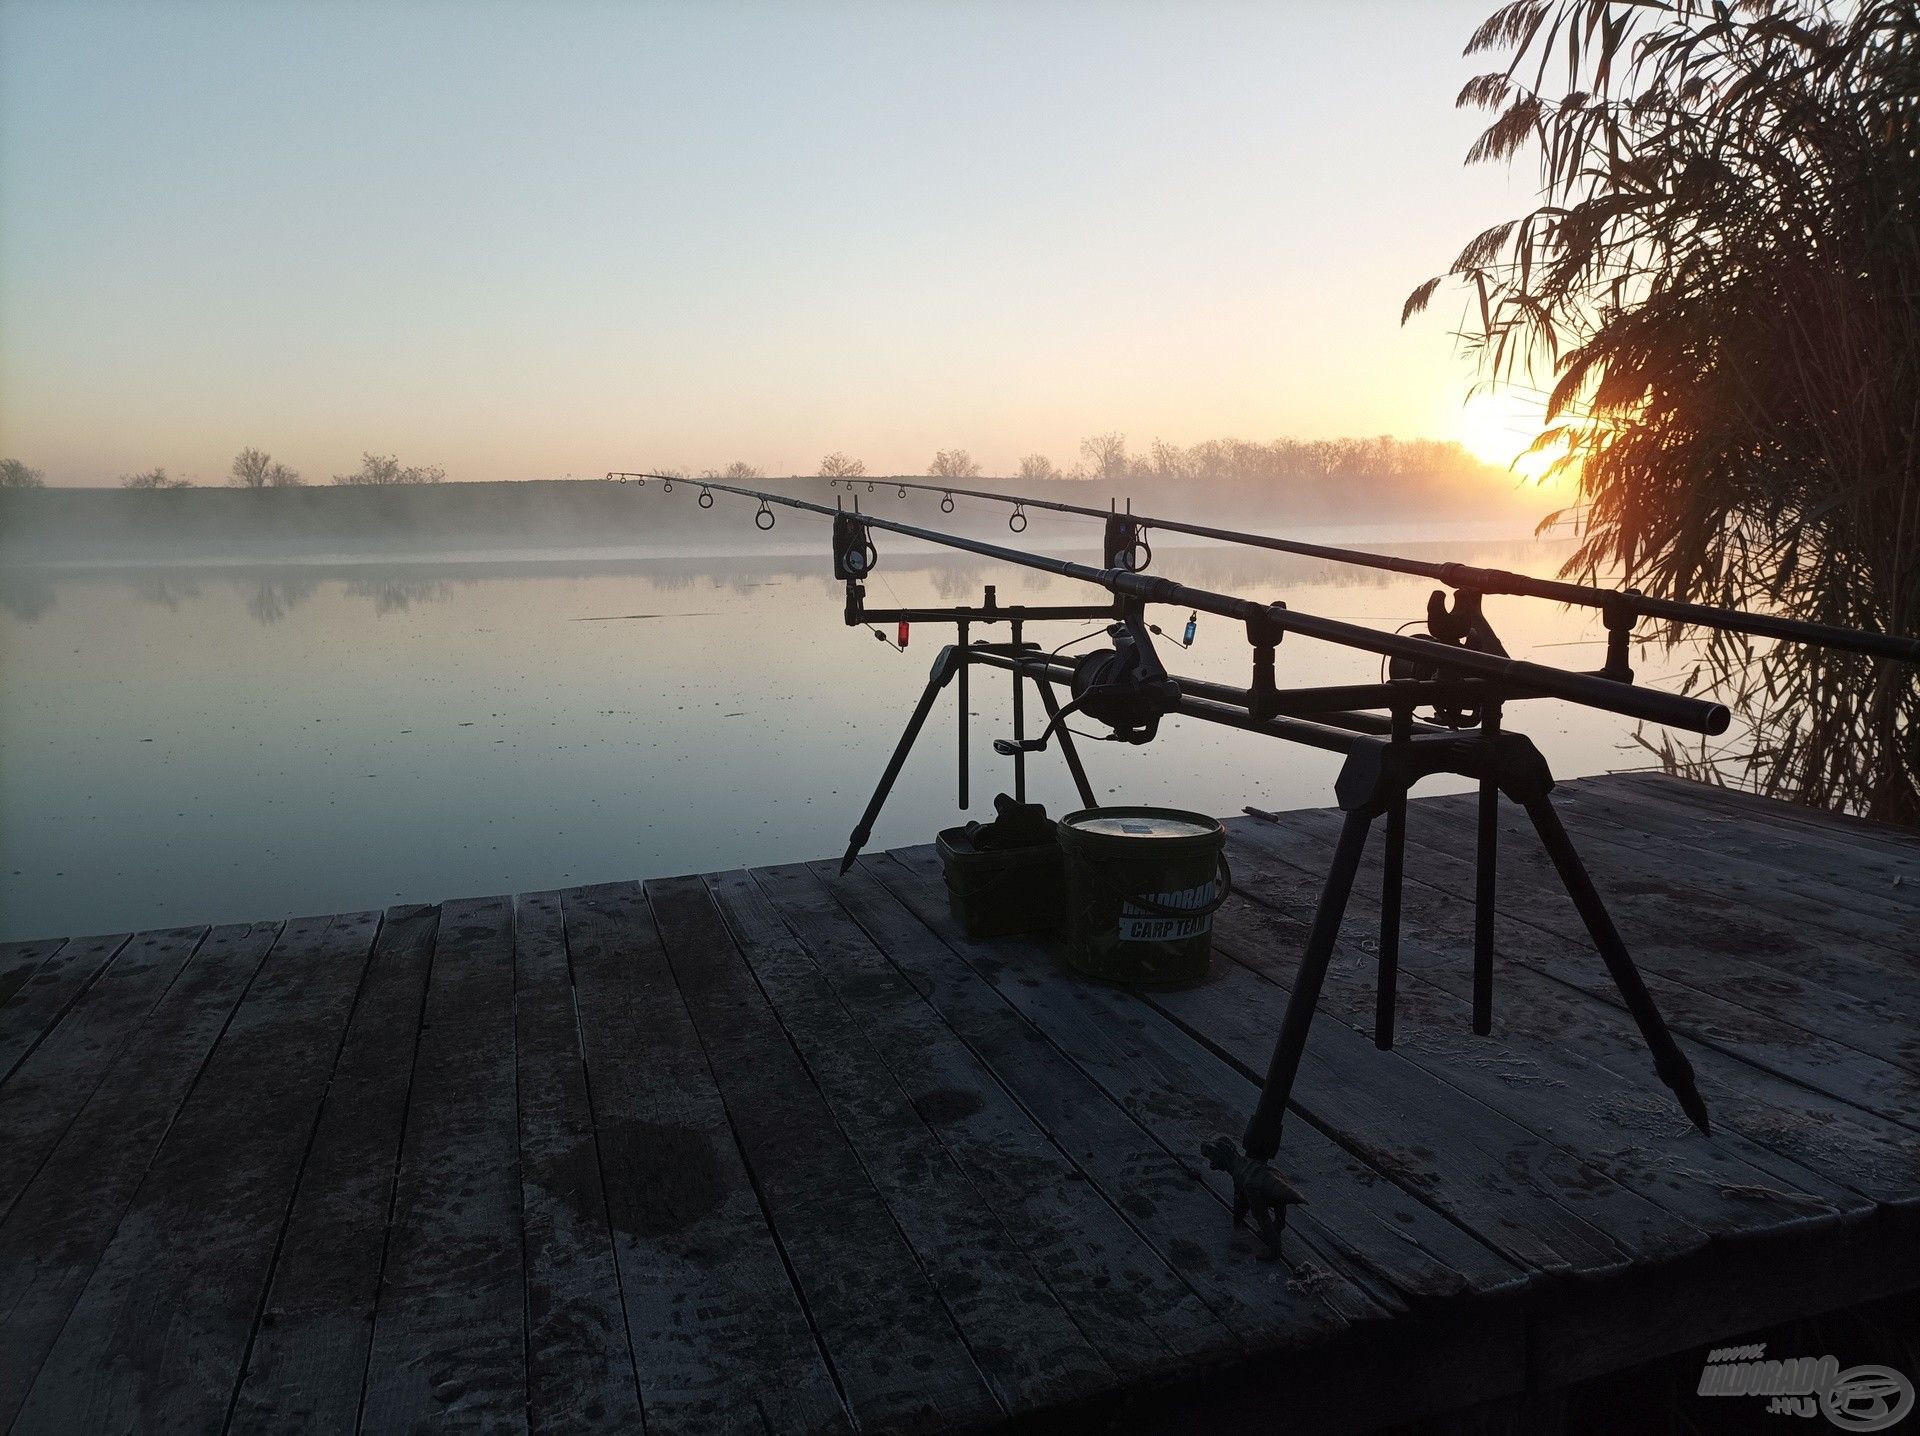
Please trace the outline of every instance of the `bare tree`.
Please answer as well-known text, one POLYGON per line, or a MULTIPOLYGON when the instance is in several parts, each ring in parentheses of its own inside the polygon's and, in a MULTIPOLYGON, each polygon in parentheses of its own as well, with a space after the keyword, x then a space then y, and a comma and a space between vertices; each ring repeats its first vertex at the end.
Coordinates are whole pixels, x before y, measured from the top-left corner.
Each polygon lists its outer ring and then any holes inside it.
POLYGON ((438 484, 445 480, 445 470, 438 466, 401 466, 395 457, 364 453, 361 469, 353 473, 333 476, 334 485, 353 486, 409 485, 438 484))
POLYGON ((1129 468, 1125 435, 1117 433, 1108 433, 1091 436, 1082 440, 1080 450, 1087 466, 1089 477, 1108 480, 1126 477, 1129 468))
POLYGON ((850 458, 840 451, 835 451, 822 458, 818 472, 819 476, 834 478, 862 477, 866 472, 866 467, 863 461, 850 458))
POLYGON ((972 458, 969 452, 963 449, 938 451, 927 470, 929 476, 948 479, 964 479, 976 477, 981 473, 981 465, 972 458))
POLYGON ((763 471, 743 461, 736 460, 720 470, 710 469, 702 471, 701 477, 739 482, 764 478, 763 471))
POLYGON ((1143 461, 1135 460, 1128 467, 1135 470, 1142 468, 1153 477, 1179 479, 1197 477, 1197 471, 1193 456, 1185 449, 1156 438, 1151 446, 1148 457, 1143 461))
POLYGON ((44 487, 44 472, 30 467, 18 459, 0 459, 0 488, 11 489, 39 488, 44 487))
POLYGON ((265 451, 245 446, 232 461, 230 472, 232 486, 243 488, 257 489, 266 487, 273 461, 265 451))
POLYGON ((1029 454, 1021 460, 1018 472, 1019 479, 1029 482, 1053 480, 1062 477, 1061 473, 1047 456, 1036 454, 1029 454))
POLYGON ((124 476, 119 480, 121 488, 140 490, 172 490, 192 487, 192 480, 170 477, 163 468, 157 467, 149 471, 124 476))
POLYGON ((300 485, 302 481, 298 473, 287 466, 275 461, 264 451, 249 447, 243 449, 232 462, 230 483, 236 487, 254 489, 300 485))

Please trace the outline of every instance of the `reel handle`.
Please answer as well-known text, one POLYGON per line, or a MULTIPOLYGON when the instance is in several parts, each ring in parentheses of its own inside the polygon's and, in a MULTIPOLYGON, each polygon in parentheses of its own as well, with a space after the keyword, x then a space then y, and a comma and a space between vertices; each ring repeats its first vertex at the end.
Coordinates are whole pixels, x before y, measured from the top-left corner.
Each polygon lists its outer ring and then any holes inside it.
POLYGON ((1050 741, 1057 731, 1063 730, 1066 718, 1081 709, 1082 700, 1076 697, 1053 713, 1047 725, 1036 738, 1021 740, 1001 738, 993 741, 993 749, 999 756, 1014 757, 1026 753, 1040 753, 1045 751, 1050 741))

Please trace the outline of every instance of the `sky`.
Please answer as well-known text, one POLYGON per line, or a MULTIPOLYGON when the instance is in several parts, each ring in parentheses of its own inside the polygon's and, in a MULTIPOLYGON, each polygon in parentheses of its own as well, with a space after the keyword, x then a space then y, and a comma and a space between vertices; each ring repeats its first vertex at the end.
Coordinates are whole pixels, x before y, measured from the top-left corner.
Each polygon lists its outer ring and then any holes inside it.
POLYGON ((1036 451, 1069 466, 1084 434, 1119 431, 1133 443, 1393 434, 1461 439, 1485 455, 1523 443, 1523 417, 1497 401, 1466 402, 1475 374, 1456 342, 1457 294, 1402 329, 1401 301, 1484 226, 1526 208, 1527 174, 1461 164, 1483 117, 1452 108, 1462 80, 1485 65, 1458 52, 1493 0, 1137 4, 925 0, 921 3, 311 3, 117 4, 0 0, 0 448, 63 484, 101 484, 151 466, 216 484, 241 446, 262 447, 319 483, 376 451, 469 480, 596 476, 610 469, 750 463, 770 473, 808 472, 837 449, 881 472, 922 472, 935 449, 966 447, 994 474, 1036 451))

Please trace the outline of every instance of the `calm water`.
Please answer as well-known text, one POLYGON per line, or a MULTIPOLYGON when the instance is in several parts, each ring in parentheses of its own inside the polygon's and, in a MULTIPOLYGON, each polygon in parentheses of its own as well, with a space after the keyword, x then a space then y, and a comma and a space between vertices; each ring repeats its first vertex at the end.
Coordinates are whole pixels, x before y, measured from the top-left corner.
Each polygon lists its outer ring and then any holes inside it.
MULTIPOLYGON (((840 592, 813 546, 793 553, 204 568, 0 569, 0 937, 14 938, 333 911, 837 855, 921 687, 942 635, 923 627, 903 655, 840 623, 840 592)), ((1218 812, 1327 804, 1337 758, 1176 718, 1152 746, 1085 745, 1095 789, 1119 802, 1170 803, 1218 812)), ((1418 617, 1430 584, 1241 550, 1162 548, 1157 572, 1387 629, 1418 617)), ((1087 587, 893 544, 870 591, 874 604, 974 601, 995 580, 1003 602, 1088 602, 1087 587)), ((930 723, 874 835, 875 848, 926 841, 955 818, 952 695, 930 723)), ((1511 713, 1564 777, 1648 763, 1628 720, 1539 701, 1511 713)), ((1489 614, 1514 655, 1590 667, 1601 661, 1597 621, 1544 604, 1494 599, 1489 614)), ((1009 771, 989 745, 1008 731, 1005 679, 975 675, 974 814, 984 817, 1009 771)), ((1244 684, 1250 655, 1236 626, 1202 615, 1194 649, 1166 651, 1174 670, 1244 684)), ((1282 682, 1315 683, 1377 677, 1378 659, 1294 638, 1281 649, 1282 682)), ((1564 544, 1451 542, 1445 557, 1543 572, 1557 566, 1564 544)), ((1056 755, 1030 760, 1032 791, 1056 812, 1078 805, 1056 755)), ((1663 683, 1680 659, 1646 650, 1643 675, 1663 683)), ((1041 630, 1050 646, 1080 630, 1041 630)), ((1186 617, 1158 612, 1171 633, 1186 617)))

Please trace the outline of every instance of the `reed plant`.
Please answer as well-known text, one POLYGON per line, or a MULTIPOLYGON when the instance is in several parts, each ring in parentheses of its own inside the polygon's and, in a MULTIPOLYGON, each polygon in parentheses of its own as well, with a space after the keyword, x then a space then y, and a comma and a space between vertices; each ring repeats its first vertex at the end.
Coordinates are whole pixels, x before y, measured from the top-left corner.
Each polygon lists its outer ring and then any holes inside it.
MULTIPOLYGON (((1534 162, 1540 185, 1533 209, 1475 236, 1446 271, 1410 295, 1402 320, 1422 311, 1448 279, 1465 287, 1463 338, 1476 354, 1483 384, 1539 389, 1547 416, 1534 450, 1578 483, 1576 577, 1616 576, 1648 592, 1712 603, 1767 608, 1814 621, 1911 634, 1920 628, 1920 102, 1920 6, 1911 1, 1515 0, 1490 16, 1466 47, 1500 64, 1466 84, 1459 103, 1493 112, 1468 162, 1534 162)), ((1724 634, 1703 642, 1689 685, 1714 685, 1747 719, 1740 752, 1668 756, 1778 796, 1909 824, 1920 821, 1920 679, 1912 667, 1800 646, 1757 646, 1724 634)))

